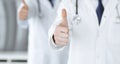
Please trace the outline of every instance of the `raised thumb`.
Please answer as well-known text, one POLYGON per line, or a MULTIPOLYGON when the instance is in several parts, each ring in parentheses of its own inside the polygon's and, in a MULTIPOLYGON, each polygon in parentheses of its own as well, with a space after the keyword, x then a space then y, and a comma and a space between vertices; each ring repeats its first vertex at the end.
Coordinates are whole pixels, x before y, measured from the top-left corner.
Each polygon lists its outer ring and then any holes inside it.
POLYGON ((25 1, 26 0, 22 0, 22 3, 25 4, 23 5, 27 7, 27 5, 25 1))
POLYGON ((67 14, 66 9, 62 9, 62 23, 60 23, 64 26, 68 27, 67 16, 67 14))

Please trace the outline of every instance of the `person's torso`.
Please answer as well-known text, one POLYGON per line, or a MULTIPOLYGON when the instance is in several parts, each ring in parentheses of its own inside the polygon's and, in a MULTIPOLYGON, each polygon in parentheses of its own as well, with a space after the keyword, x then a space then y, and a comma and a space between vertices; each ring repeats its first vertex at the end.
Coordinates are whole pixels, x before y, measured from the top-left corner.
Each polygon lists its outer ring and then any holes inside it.
POLYGON ((78 7, 79 11, 79 15, 81 19, 82 20, 77 23, 73 21, 73 19, 76 14, 75 13, 76 10, 75 3, 72 3, 74 2, 66 0, 68 1, 64 1, 63 3, 67 11, 68 21, 70 29, 71 34, 70 35, 70 46, 69 59, 68 64, 119 64, 120 62, 119 58, 120 56, 119 52, 120 52, 120 19, 116 17, 119 16, 118 14, 120 8, 115 8, 120 6, 120 3, 118 6, 118 0, 109 0, 105 5, 104 7, 105 9, 102 17, 101 24, 99 25, 97 16, 96 11, 91 3, 91 1, 85 0, 79 0, 79 5, 78 7), (118 9, 118 12, 117 11, 118 9))

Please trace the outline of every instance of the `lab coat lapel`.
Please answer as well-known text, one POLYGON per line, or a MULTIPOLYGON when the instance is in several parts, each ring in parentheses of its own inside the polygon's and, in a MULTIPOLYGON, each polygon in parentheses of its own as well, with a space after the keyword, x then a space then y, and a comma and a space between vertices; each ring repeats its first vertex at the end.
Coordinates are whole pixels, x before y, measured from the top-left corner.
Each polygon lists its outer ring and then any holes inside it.
POLYGON ((119 1, 115 0, 109 0, 105 7, 105 8, 102 19, 101 20, 101 24, 99 25, 97 16, 96 11, 93 6, 90 0, 84 0, 90 12, 89 13, 93 14, 90 16, 94 17, 94 21, 96 24, 98 29, 100 29, 107 21, 106 22, 104 18, 108 17, 111 18, 112 10, 115 10, 113 9, 117 6, 117 2, 119 1))
MULTIPOLYGON (((90 13, 92 18, 94 19, 92 20, 95 20, 90 22, 94 22, 95 26, 98 30, 102 27, 103 27, 106 22, 110 22, 105 20, 107 19, 104 18, 109 17, 111 18, 112 14, 112 9, 113 11, 116 5, 117 7, 117 0, 109 0, 105 7, 105 8, 102 19, 101 20, 101 24, 99 25, 97 16, 96 11, 93 6, 91 1, 89 0, 84 0, 85 5, 87 6, 87 10, 89 10, 89 14, 90 13), (113 1, 114 1, 114 2, 113 3, 113 1)), ((74 1, 75 1, 76 0, 74 0, 74 1)), ((72 0, 72 2, 73 2, 73 1, 72 0)))
POLYGON ((109 0, 109 1, 105 7, 102 19, 100 27, 101 29, 108 21, 109 23, 108 19, 107 22, 105 18, 107 18, 111 19, 112 16, 113 18, 113 13, 114 15, 113 10, 115 10, 115 8, 117 5, 117 0, 109 0))
POLYGON ((92 15, 90 16, 94 18, 94 21, 90 21, 93 22, 95 23, 95 27, 99 28, 99 25, 97 16, 96 11, 93 6, 93 5, 90 0, 84 0, 85 3, 88 9, 90 14, 92 15))

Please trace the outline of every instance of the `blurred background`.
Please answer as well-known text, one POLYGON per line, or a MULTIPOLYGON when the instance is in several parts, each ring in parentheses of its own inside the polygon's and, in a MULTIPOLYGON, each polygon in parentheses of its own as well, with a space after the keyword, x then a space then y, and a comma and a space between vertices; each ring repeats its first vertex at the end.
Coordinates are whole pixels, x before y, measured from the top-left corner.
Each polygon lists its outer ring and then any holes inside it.
POLYGON ((26 64, 27 60, 27 49, 28 45, 27 47, 28 43, 28 29, 26 29, 22 28, 17 25, 17 11, 19 4, 20 6, 21 0, 0 0, 0 64, 26 64))

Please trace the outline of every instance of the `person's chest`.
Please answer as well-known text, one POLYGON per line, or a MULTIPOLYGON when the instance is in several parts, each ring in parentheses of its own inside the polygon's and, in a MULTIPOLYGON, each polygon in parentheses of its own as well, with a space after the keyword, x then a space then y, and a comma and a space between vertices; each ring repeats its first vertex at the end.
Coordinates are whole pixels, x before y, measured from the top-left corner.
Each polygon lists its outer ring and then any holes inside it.
MULTIPOLYGON (((74 22, 72 18, 74 18, 74 17, 76 14, 76 7, 74 6, 73 10, 69 8, 68 15, 69 16, 71 20, 70 21, 72 22, 70 22, 73 26, 73 28, 77 29, 75 30, 80 30, 80 28, 81 26, 81 29, 86 30, 82 28, 85 28, 86 28, 87 31, 87 27, 88 28, 92 30, 92 31, 98 29, 96 30, 107 28, 109 28, 108 25, 111 26, 109 25, 117 20, 118 13, 117 10, 116 6, 117 8, 118 4, 118 1, 116 0, 109 0, 108 2, 105 0, 103 2, 104 7, 105 9, 102 17, 101 24, 102 25, 99 25, 97 16, 96 11, 97 10, 93 7, 96 5, 91 3, 97 3, 98 5, 98 1, 96 0, 91 0, 87 1, 89 0, 86 0, 82 1, 84 0, 79 0, 78 10, 78 14, 81 19, 80 23, 79 21, 78 23, 80 24, 76 24, 76 22, 74 22), (74 13, 71 13, 72 12, 74 13), (70 17, 71 16, 73 17, 70 17)), ((73 4, 75 5, 74 2, 73 4)), ((120 13, 120 10, 119 11, 120 13)))

